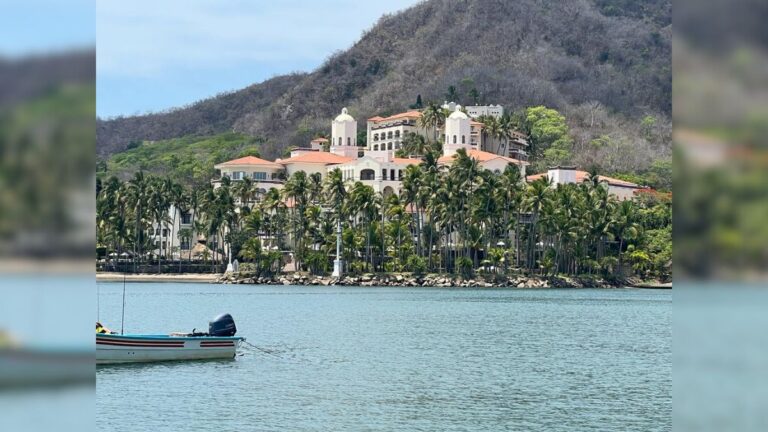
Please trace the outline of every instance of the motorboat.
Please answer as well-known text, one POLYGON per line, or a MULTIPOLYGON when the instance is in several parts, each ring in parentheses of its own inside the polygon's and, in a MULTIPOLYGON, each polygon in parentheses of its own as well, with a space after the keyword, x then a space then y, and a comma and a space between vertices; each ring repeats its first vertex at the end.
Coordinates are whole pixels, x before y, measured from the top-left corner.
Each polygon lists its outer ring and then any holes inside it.
POLYGON ((228 314, 222 314, 209 323, 209 330, 206 334, 201 332, 160 334, 153 335, 147 334, 130 334, 96 333, 96 364, 109 364, 193 360, 220 359, 231 359, 235 357, 240 346, 246 338, 235 336, 237 330, 233 318, 228 314))

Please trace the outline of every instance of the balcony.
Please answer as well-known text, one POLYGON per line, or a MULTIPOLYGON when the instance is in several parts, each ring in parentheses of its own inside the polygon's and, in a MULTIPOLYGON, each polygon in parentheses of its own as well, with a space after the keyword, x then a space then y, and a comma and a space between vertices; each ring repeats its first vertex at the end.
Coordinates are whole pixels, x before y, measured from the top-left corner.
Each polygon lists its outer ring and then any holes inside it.
MULTIPOLYGON (((257 180, 249 177, 250 180, 255 184, 284 184, 285 181, 280 179, 261 179, 257 180)), ((214 186, 219 186, 221 183, 223 178, 225 177, 229 178, 232 183, 238 182, 243 180, 241 179, 233 179, 227 176, 219 176, 212 179, 211 182, 214 186)))

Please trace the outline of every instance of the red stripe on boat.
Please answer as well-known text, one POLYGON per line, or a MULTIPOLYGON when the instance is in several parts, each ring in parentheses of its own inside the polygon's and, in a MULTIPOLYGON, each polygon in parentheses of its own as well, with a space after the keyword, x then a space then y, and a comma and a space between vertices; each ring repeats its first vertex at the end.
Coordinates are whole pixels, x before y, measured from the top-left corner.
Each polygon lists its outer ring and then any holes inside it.
POLYGON ((98 345, 124 346, 129 347, 168 347, 172 348, 175 347, 179 347, 184 348, 184 342, 178 343, 141 343, 137 342, 109 341, 104 341, 100 340, 95 343, 98 345))

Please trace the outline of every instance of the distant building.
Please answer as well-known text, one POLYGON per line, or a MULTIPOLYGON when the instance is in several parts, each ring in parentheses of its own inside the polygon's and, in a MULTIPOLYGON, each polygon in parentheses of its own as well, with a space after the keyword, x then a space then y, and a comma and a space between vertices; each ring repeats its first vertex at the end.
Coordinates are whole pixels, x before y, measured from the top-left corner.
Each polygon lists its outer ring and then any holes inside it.
POLYGON ((357 144, 357 122, 347 113, 347 108, 343 108, 340 114, 333 120, 331 128, 332 130, 332 136, 330 146, 330 152, 337 155, 350 158, 357 158, 359 151, 357 144))
POLYGON ((466 106, 466 110, 468 115, 473 118, 476 118, 480 116, 489 116, 499 118, 504 115, 504 107, 500 105, 495 105, 491 105, 475 106, 466 106))
MULTIPOLYGON (((582 183, 589 177, 589 172, 578 170, 574 167, 566 167, 558 166, 550 168, 546 173, 531 175, 526 178, 529 183, 546 176, 549 180, 552 186, 555 187, 559 184, 577 184, 582 183)), ((607 185, 609 194, 613 195, 621 200, 626 200, 634 198, 639 191, 647 191, 649 189, 634 183, 605 176, 598 176, 599 180, 607 185)))
POLYGON ((420 127, 418 123, 422 112, 415 110, 405 112, 386 117, 376 116, 368 119, 367 124, 367 146, 366 155, 376 158, 383 159, 394 157, 394 153, 402 147, 402 140, 410 132, 426 135, 426 131, 420 127))
MULTIPOLYGON (((273 162, 254 157, 241 158, 215 165, 222 177, 228 177, 234 182, 247 178, 251 178, 264 193, 271 188, 282 188, 285 180, 300 170, 309 175, 319 173, 324 179, 330 170, 337 168, 341 170, 344 179, 350 182, 359 181, 372 187, 375 191, 383 194, 400 193, 404 174, 407 166, 421 163, 421 158, 395 158, 395 152, 401 149, 404 137, 409 133, 417 133, 432 140, 434 132, 421 127, 418 122, 422 114, 418 109, 385 117, 378 116, 367 119, 368 148, 362 149, 357 146, 357 123, 345 107, 331 123, 331 139, 318 138, 311 141, 309 147, 292 148, 290 159, 278 159, 273 162), (329 143, 328 151, 324 146, 329 143)), ((443 143, 443 155, 437 162, 444 167, 452 163, 458 150, 463 148, 473 158, 478 160, 483 168, 501 173, 508 164, 519 165, 524 176, 527 162, 503 155, 482 151, 482 123, 472 120, 458 104, 447 104, 452 110, 439 134, 443 143)), ((216 179, 213 185, 218 186, 221 180, 216 179)))
POLYGON ((248 178, 254 182, 258 191, 265 192, 270 189, 275 188, 280 189, 284 185, 280 175, 283 170, 283 166, 279 164, 252 156, 248 156, 213 165, 215 169, 220 172, 220 178, 213 181, 215 187, 219 186, 222 178, 226 177, 233 181, 239 181, 248 178))
MULTIPOLYGON (((518 166, 520 170, 521 176, 525 176, 526 168, 529 164, 526 162, 484 151, 471 149, 466 151, 470 158, 477 160, 480 166, 497 174, 502 173, 508 165, 513 164, 518 166)), ((455 159, 455 153, 452 155, 444 155, 438 159, 438 165, 449 166, 455 159)))
POLYGON ((399 194, 402 187, 402 180, 408 165, 416 165, 420 163, 421 159, 399 158, 376 158, 367 155, 361 158, 353 160, 333 167, 341 170, 343 177, 345 181, 355 182, 359 181, 364 184, 371 186, 375 192, 379 192, 386 196, 393 193, 399 194))
POLYGON ((289 177, 298 171, 303 171, 308 175, 315 173, 320 173, 323 178, 325 178, 327 171, 336 165, 355 160, 355 158, 340 156, 336 154, 322 151, 317 152, 313 151, 283 160, 279 159, 275 161, 284 167, 286 172, 286 177, 289 177))
POLYGON ((469 149, 473 146, 470 141, 471 133, 471 122, 467 114, 461 111, 461 105, 456 105, 454 111, 445 119, 445 131, 443 145, 443 153, 447 156, 451 156, 456 153, 456 149, 463 148, 469 149))

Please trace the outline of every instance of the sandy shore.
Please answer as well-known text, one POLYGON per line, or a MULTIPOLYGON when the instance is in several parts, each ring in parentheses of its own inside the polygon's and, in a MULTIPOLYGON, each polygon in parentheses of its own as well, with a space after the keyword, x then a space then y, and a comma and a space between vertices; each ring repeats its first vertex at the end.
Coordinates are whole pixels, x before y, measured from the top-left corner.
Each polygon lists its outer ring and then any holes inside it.
POLYGON ((217 274, 127 274, 108 272, 96 272, 96 280, 103 282, 122 282, 124 279, 128 282, 214 282, 221 276, 217 274))

